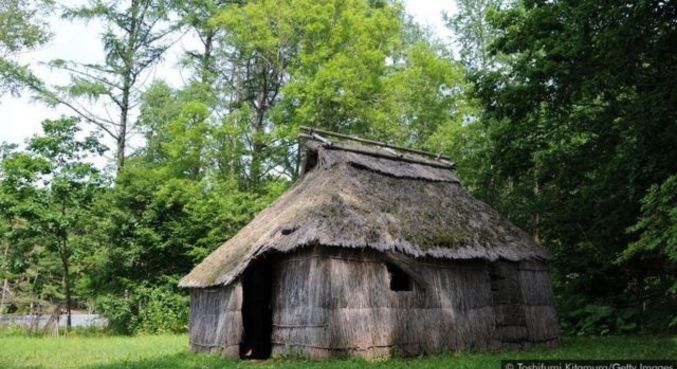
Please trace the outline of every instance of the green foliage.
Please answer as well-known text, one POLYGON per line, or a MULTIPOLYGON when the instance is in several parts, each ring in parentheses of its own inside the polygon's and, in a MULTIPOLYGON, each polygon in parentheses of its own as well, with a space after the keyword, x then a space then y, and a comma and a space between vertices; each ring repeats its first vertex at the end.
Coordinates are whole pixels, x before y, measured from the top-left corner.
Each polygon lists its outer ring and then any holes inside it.
POLYGON ((399 61, 382 80, 383 90, 381 97, 367 117, 371 124, 371 135, 381 139, 416 147, 430 148, 438 151, 442 147, 430 145, 430 138, 449 127, 460 127, 468 116, 471 110, 465 95, 467 85, 463 68, 458 64, 446 58, 446 54, 436 46, 420 40, 404 49, 399 61))
MULTIPOLYGON (((611 305, 615 315, 622 314, 623 306, 641 308, 643 313, 637 330, 650 323, 653 311, 674 310, 674 295, 664 293, 674 282, 674 262, 664 258, 665 247, 657 237, 654 252, 643 252, 643 258, 626 259, 635 250, 649 251, 652 227, 668 231, 664 220, 649 226, 650 216, 641 218, 640 204, 650 186, 664 182, 676 172, 677 102, 672 81, 676 78, 674 66, 677 61, 671 45, 675 43, 674 7, 663 6, 662 2, 562 1, 554 2, 526 1, 520 6, 488 14, 498 34, 491 51, 506 57, 500 69, 482 71, 476 78, 477 93, 483 109, 483 119, 490 142, 489 162, 493 173, 494 196, 486 198, 504 213, 531 232, 554 253, 558 294, 563 300, 579 295, 586 304, 611 305), (647 231, 645 240, 634 244, 635 237, 625 231, 639 220, 636 230, 647 231), (624 264, 613 263, 623 255, 624 264)), ((656 214, 670 211, 664 206, 656 214)), ((564 314, 581 309, 578 305, 564 314)), ((597 312, 586 312, 594 317, 597 312)))
POLYGON ((375 138, 388 138, 392 141, 421 147, 426 145, 426 140, 439 126, 461 121, 464 111, 464 72, 456 63, 450 60, 442 47, 433 43, 414 25, 406 21, 401 4, 357 0, 322 3, 304 0, 286 2, 256 1, 226 8, 214 19, 213 24, 226 32, 224 44, 238 51, 237 56, 229 56, 233 69, 243 73, 234 75, 232 89, 237 92, 230 112, 239 122, 236 126, 245 128, 246 141, 253 143, 246 150, 252 157, 247 174, 254 181, 273 167, 280 167, 287 176, 294 178, 298 175, 300 159, 296 138, 299 125, 306 125, 375 138))
POLYGON ((131 304, 128 298, 120 298, 119 296, 109 295, 102 295, 97 301, 97 311, 108 320, 108 329, 113 332, 120 334, 130 334, 135 331, 137 324, 137 316, 138 312, 134 310, 135 307, 131 304))
POLYGON ((450 51, 412 22, 400 1, 334 0, 246 1, 188 0, 91 1, 65 10, 64 17, 76 21, 101 21, 105 59, 94 65, 55 59, 50 66, 70 73, 72 83, 48 88, 16 61, 17 53, 42 45, 49 37, 41 17, 52 2, 7 0, 0 5, 0 92, 19 92, 20 82, 36 91, 49 103, 65 105, 84 120, 63 119, 45 122, 43 135, 31 139, 23 149, 5 144, 0 149, 0 282, 7 281, 13 297, 0 310, 28 311, 37 302, 50 308, 72 299, 75 306, 96 308, 110 319, 113 332, 178 332, 186 328, 186 300, 175 288, 176 281, 273 201, 298 177, 302 150, 297 135, 299 125, 308 125, 444 153, 455 160, 465 187, 527 230, 555 254, 553 277, 563 327, 567 333, 604 335, 616 332, 665 330, 676 324, 675 303, 677 156, 675 73, 675 7, 660 1, 457 1, 459 13, 447 19, 461 46, 460 61, 454 61, 450 51), (161 60, 176 30, 197 35, 198 41, 182 58, 187 83, 175 88, 161 80, 145 84, 148 69, 161 60), (91 157, 101 158, 103 148, 94 137, 85 137, 79 126, 91 123, 115 141, 115 181, 102 175, 91 163, 91 157), (131 152, 126 141, 133 132, 144 136, 139 148, 131 152), (105 104, 115 115, 95 114, 91 104, 105 104))
POLYGON ((113 332, 122 334, 143 333, 179 333, 187 331, 188 311, 188 297, 176 291, 171 287, 152 287, 140 286, 131 290, 127 290, 123 296, 102 295, 97 302, 97 307, 102 315, 109 320, 108 329, 113 332))
MULTIPOLYGON (((641 232, 638 240, 631 243, 623 253, 619 261, 626 261, 637 254, 648 253, 659 253, 674 263, 677 263, 677 175, 672 175, 663 184, 651 186, 642 200, 642 215, 636 224, 628 228, 628 232, 641 232)), ((673 293, 677 292, 677 284, 672 289, 673 293)))
MULTIPOLYGON (((639 240, 630 243, 617 260, 620 265, 630 263, 637 257, 650 260, 654 268, 665 271, 650 278, 645 288, 657 294, 662 294, 669 299, 677 299, 677 280, 675 276, 677 272, 677 176, 673 175, 661 184, 651 186, 641 201, 641 216, 636 224, 628 228, 628 232, 639 233, 639 240)), ((671 328, 677 327, 677 315, 669 304, 664 314, 671 328)), ((659 320, 656 324, 664 324, 659 320)))
POLYGON ((70 313, 74 291, 74 276, 79 274, 90 245, 83 236, 91 215, 91 206, 107 182, 95 167, 86 161, 92 155, 101 155, 105 150, 94 135, 79 139, 78 119, 64 118, 55 121, 48 120, 43 122, 43 135, 35 136, 27 141, 27 149, 23 152, 9 152, 3 157, 0 174, 0 221, 7 226, 4 230, 1 241, 8 245, 3 256, 8 259, 7 271, 22 278, 34 276, 32 295, 36 295, 32 300, 41 300, 64 307, 70 313))
POLYGON ((103 203, 100 229, 104 230, 105 243, 113 245, 105 250, 103 272, 98 276, 103 284, 110 287, 125 282, 115 276, 123 275, 131 279, 160 282, 168 275, 178 276, 190 270, 191 266, 207 253, 231 236, 249 221, 254 214, 269 202, 272 197, 280 193, 280 188, 271 188, 272 195, 260 197, 238 191, 235 184, 226 182, 211 188, 202 187, 207 185, 186 180, 168 178, 155 171, 150 171, 146 168, 135 168, 131 163, 118 182, 110 203, 103 203))
POLYGON ((515 2, 510 0, 456 0, 458 11, 453 15, 444 14, 448 27, 454 31, 455 40, 460 48, 460 58, 464 65, 475 72, 481 72, 496 68, 498 64, 497 55, 489 48, 499 34, 499 30, 491 24, 490 17, 494 12, 503 9, 515 7, 515 2))
POLYGON ((81 63, 55 59, 48 64, 52 67, 68 73, 71 78, 70 83, 60 86, 41 86, 36 89, 43 101, 52 105, 61 105, 91 124, 115 141, 115 164, 118 171, 124 166, 126 155, 128 137, 133 131, 134 123, 131 118, 134 108, 139 103, 143 73, 158 63, 164 53, 172 45, 166 38, 179 26, 169 21, 169 12, 172 1, 166 0, 135 0, 128 3, 106 0, 89 0, 83 5, 65 8, 62 16, 68 20, 101 21, 104 27, 104 31, 101 36, 105 57, 101 63, 81 63), (95 102, 106 104, 105 114, 98 113, 91 106, 95 102), (114 118, 109 111, 109 106, 114 112, 114 118))
POLYGON ((90 295, 98 295, 97 306, 111 321, 111 330, 124 333, 149 332, 177 332, 185 330, 187 323, 187 299, 174 289, 179 278, 187 273, 198 262, 243 227, 254 215, 278 196, 287 186, 287 181, 272 177, 262 178, 257 187, 250 187, 241 169, 242 146, 231 143, 242 142, 242 132, 229 121, 214 121, 211 111, 214 102, 210 88, 201 82, 193 82, 183 90, 175 90, 163 83, 154 83, 143 96, 138 125, 146 137, 145 147, 130 159, 117 176, 115 187, 99 200, 93 241, 100 245, 92 258, 91 271, 85 283, 90 295))
POLYGON ((138 330, 145 333, 177 333, 187 331, 189 300, 187 296, 168 289, 155 288, 155 289, 144 288, 137 291, 143 298, 144 302, 139 313, 139 325, 138 330))
POLYGON ((195 79, 203 83, 213 84, 218 74, 215 55, 217 51, 215 49, 218 44, 221 37, 220 29, 216 27, 210 20, 218 14, 223 9, 227 6, 236 4, 236 2, 231 2, 216 0, 189 0, 172 2, 172 6, 179 17, 179 25, 183 28, 194 31, 198 36, 202 49, 201 51, 195 50, 188 51, 185 58, 182 60, 184 64, 193 67, 195 71, 195 79))
POLYGON ((639 317, 640 311, 634 308, 619 310, 610 305, 600 305, 588 304, 569 312, 565 320, 564 329, 566 333, 581 335, 606 335, 612 332, 623 332, 634 331, 638 326, 637 322, 639 317), (568 322, 572 322, 572 326, 567 325, 568 322))
POLYGON ((0 96, 8 92, 17 96, 26 85, 39 85, 40 81, 31 72, 28 66, 20 64, 15 58, 22 52, 30 51, 46 43, 51 36, 46 23, 42 18, 48 12, 52 5, 52 0, 3 0, 0 4, 0 96))

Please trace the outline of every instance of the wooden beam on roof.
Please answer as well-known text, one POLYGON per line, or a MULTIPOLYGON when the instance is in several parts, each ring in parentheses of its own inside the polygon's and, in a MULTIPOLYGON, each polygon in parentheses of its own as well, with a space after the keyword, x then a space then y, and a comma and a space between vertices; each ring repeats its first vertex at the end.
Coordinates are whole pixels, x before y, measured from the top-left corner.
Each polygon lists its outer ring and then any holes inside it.
POLYGON ((339 133, 306 126, 300 126, 301 131, 308 133, 312 135, 314 133, 322 135, 329 136, 358 142, 382 147, 401 151, 421 155, 432 158, 435 160, 444 161, 453 166, 449 157, 421 150, 395 145, 373 140, 365 139, 358 137, 339 133))
POLYGON ((436 168, 452 170, 455 166, 451 163, 440 161, 419 160, 409 157, 405 157, 401 155, 393 154, 384 151, 382 152, 360 149, 359 147, 342 145, 340 143, 334 142, 326 143, 326 139, 321 140, 316 137, 318 135, 311 135, 300 132, 299 137, 305 139, 315 140, 321 143, 326 148, 347 151, 369 156, 404 162, 424 165, 436 168))

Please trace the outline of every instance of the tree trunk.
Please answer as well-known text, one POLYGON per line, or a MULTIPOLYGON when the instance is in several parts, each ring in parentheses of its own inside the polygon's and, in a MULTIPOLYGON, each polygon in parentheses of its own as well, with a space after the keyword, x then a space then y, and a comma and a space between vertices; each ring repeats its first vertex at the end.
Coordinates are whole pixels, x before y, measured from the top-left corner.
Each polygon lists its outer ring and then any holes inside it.
POLYGON ((130 104, 130 97, 132 85, 131 67, 131 63, 128 63, 128 69, 125 73, 122 91, 122 97, 120 113, 120 120, 117 135, 118 135, 116 145, 116 158, 117 172, 120 173, 124 166, 125 162, 126 137, 127 135, 130 104))
MULTIPOLYGON (((1 295, 0 298, 0 319, 4 314, 4 310, 6 294, 8 289, 8 279, 9 278, 5 277, 3 282, 1 295)), ((6 260, 8 255, 9 248, 9 244, 5 244, 5 249, 3 255, 3 269, 6 264, 6 260)))
POLYGON ((266 109, 267 81, 266 74, 262 72, 262 79, 261 86, 256 103, 254 104, 256 115, 253 134, 252 161, 250 172, 251 180, 257 190, 262 174, 263 151, 265 147, 261 136, 265 134, 264 125, 265 113, 266 109))
POLYGON ((297 181, 296 180, 300 175, 301 169, 301 165, 303 154, 302 143, 299 141, 297 144, 295 156, 293 173, 292 177, 293 181, 297 181))
POLYGON ((116 164, 118 173, 123 169, 125 162, 126 138, 128 131, 128 125, 130 106, 130 97, 135 78, 134 72, 135 50, 139 29, 138 25, 139 19, 139 1, 132 1, 130 9, 130 15, 131 19, 129 27, 129 32, 127 36, 126 49, 126 54, 124 60, 122 91, 122 97, 120 107, 120 120, 117 133, 118 135, 116 145, 116 164))
MULTIPOLYGON (((118 136, 116 140, 116 168, 118 173, 123 169, 125 162, 126 137, 127 131, 127 109, 125 108, 121 113, 121 119, 120 126, 118 132, 118 136)), ((128 100, 126 97, 124 100, 128 100)))
POLYGON ((72 301, 72 296, 70 280, 69 266, 69 256, 67 242, 65 239, 62 243, 62 262, 64 274, 63 280, 65 292, 65 303, 67 318, 67 329, 70 330, 72 321, 71 317, 72 301))
POLYGON ((8 286, 8 280, 6 277, 3 282, 2 289, 2 291, 0 299, 0 317, 1 319, 4 314, 5 300, 7 291, 9 287, 8 286))
POLYGON ((204 47, 204 53, 202 59, 202 74, 201 79, 202 83, 209 84, 211 85, 213 81, 212 58, 212 51, 215 33, 215 31, 209 30, 205 38, 204 47))
MULTIPOLYGON (((533 236, 536 242, 540 244, 540 235, 539 231, 540 227, 540 212, 538 207, 534 213, 534 227, 533 236)), ((539 201, 540 187, 538 181, 539 180, 535 178, 533 190, 534 194, 534 199, 537 205, 539 201)))

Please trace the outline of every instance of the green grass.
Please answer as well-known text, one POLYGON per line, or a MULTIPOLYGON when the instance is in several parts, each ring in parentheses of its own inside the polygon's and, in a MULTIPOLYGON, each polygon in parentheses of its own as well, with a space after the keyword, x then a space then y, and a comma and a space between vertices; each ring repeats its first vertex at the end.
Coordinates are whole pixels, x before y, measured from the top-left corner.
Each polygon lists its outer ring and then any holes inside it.
POLYGON ((500 359, 677 359, 677 337, 629 336, 614 336, 598 338, 566 338, 561 346, 554 349, 542 348, 528 351, 500 353, 449 354, 415 359, 403 359, 369 362, 361 360, 339 360, 320 362, 275 359, 257 363, 225 360, 215 355, 194 354, 187 351, 187 336, 183 335, 120 337, 119 336, 50 338, 12 336, 0 337, 0 368, 9 369, 174 369, 281 368, 353 369, 365 368, 465 368, 500 368, 500 359))

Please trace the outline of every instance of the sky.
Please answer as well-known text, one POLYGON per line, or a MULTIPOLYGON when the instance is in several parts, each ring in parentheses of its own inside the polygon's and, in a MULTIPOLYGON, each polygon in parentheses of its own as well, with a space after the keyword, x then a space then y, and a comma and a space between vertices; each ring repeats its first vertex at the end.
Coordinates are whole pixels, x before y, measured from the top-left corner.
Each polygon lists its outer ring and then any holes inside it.
MULTIPOLYGON (((49 20, 54 37, 48 44, 37 50, 25 53, 20 56, 20 61, 25 64, 30 64, 37 75, 48 83, 56 84, 68 82, 68 77, 66 73, 50 69, 44 64, 53 59, 71 60, 83 63, 95 63, 103 60, 103 51, 99 37, 103 29, 101 24, 97 22, 82 23, 78 22, 72 23, 55 16, 49 20)), ((64 108, 51 108, 33 100, 29 96, 15 97, 5 94, 0 102, 0 142, 21 144, 28 138, 41 132, 41 122, 46 119, 53 119, 70 112, 64 108)), ((455 13, 455 5, 453 0, 405 0, 406 11, 413 16, 416 22, 427 27, 441 40, 450 40, 452 34, 444 25, 441 12, 455 13)), ((163 62, 154 68, 145 80, 163 79, 175 86, 180 86, 183 80, 181 71, 177 64, 178 58, 185 50, 190 48, 191 39, 185 38, 180 40, 170 49, 163 62)), ((83 0, 71 0, 69 4, 83 3, 83 0)))

